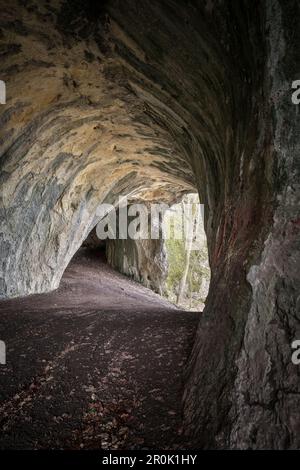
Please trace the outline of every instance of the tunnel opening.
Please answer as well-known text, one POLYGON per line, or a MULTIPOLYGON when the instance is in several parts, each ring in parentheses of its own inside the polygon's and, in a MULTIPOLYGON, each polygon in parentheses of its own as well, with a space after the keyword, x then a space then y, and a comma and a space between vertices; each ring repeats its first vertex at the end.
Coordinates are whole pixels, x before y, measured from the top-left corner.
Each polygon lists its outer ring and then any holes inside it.
POLYGON ((210 275, 210 270, 207 246, 207 241, 204 226, 204 212, 205 208, 201 208, 198 193, 188 193, 165 213, 165 218, 164 223, 167 225, 168 235, 164 240, 164 248, 166 252, 167 264, 167 270, 164 287, 163 295, 178 306, 187 310, 203 311, 205 305, 205 301, 209 291, 210 275), (184 223, 186 229, 182 230, 184 223))
POLYGON ((87 250, 91 253, 94 252, 102 262, 106 262, 117 270, 158 293, 184 310, 194 310, 202 311, 204 307, 209 288, 210 272, 206 236, 204 228, 204 207, 200 205, 198 193, 187 193, 174 204, 169 205, 163 204, 158 218, 154 220, 155 214, 153 208, 157 209, 157 200, 153 205, 139 206, 135 212, 135 216, 128 217, 128 212, 132 212, 133 204, 126 209, 125 223, 129 226, 134 222, 137 233, 133 234, 136 238, 130 239, 130 230, 118 227, 116 231, 116 225, 120 218, 118 211, 114 220, 111 216, 103 227, 107 227, 105 233, 100 234, 95 226, 81 245, 80 251, 87 250), (141 230, 141 215, 143 209, 147 212, 148 225, 141 230), (151 225, 152 221, 155 226, 155 233, 151 225))
MULTIPOLYGON (((119 344, 111 326, 113 317, 126 346, 126 314, 114 317, 119 307, 114 298, 135 298, 125 311, 135 318, 134 326, 144 331, 135 314, 172 309, 161 325, 163 315, 156 318, 157 337, 147 323, 144 343, 151 337, 159 351, 163 337, 161 326, 169 332, 170 348, 179 338, 167 328, 175 311, 141 286, 126 283, 106 266, 108 302, 96 295, 103 280, 95 263, 86 258, 68 264, 96 223, 98 202, 116 205, 119 195, 128 194, 141 203, 159 200, 172 203, 188 192, 198 191, 205 208, 205 223, 211 279, 203 314, 199 316, 196 336, 187 327, 189 339, 193 335, 193 349, 184 368, 184 391, 177 389, 177 402, 183 394, 184 426, 200 448, 274 448, 299 447, 298 421, 294 417, 299 405, 298 371, 290 361, 291 335, 298 335, 299 249, 299 121, 298 104, 291 101, 290 87, 299 77, 299 2, 284 0, 204 2, 109 0, 100 8, 86 10, 81 0, 74 9, 72 0, 17 2, 1 2, 1 83, 5 81, 5 104, 1 104, 0 289, 3 337, 11 342, 16 377, 48 390, 44 378, 54 363, 25 327, 24 346, 40 374, 24 376, 17 359, 15 326, 40 319, 41 330, 61 352, 56 361, 70 360, 73 370, 81 364, 73 350, 89 343, 89 329, 95 333, 92 352, 87 346, 85 361, 92 353, 105 355, 111 341, 119 344), (103 327, 111 336, 100 336, 108 347, 97 350, 96 339, 102 317, 108 321, 103 327), (67 312, 77 312, 72 321, 80 330, 59 330, 54 319, 61 318, 60 325, 69 326, 67 312), (31 338, 50 364, 46 371, 30 348, 31 338), (83 286, 76 283, 81 273, 85 273, 83 286), (84 292, 89 285, 91 289, 88 304, 84 292), (73 334, 74 344, 66 340, 73 334)), ((105 247, 109 264, 139 280, 138 262, 128 262, 143 250, 154 254, 146 257, 142 281, 156 291, 164 263, 153 263, 160 242, 147 246, 114 241, 105 247)), ((17 408, 3 438, 3 445, 11 446, 17 408)), ((15 382, 3 393, 17 395, 23 385, 15 382)), ((83 371, 84 380, 97 389, 101 381, 100 371, 94 384, 83 371)), ((195 322, 194 312, 185 312, 185 321, 195 322)), ((140 367, 151 363, 144 354, 140 367)), ((12 372, 9 367, 3 371, 4 380, 12 372)), ((31 428, 31 447, 35 441, 35 430, 31 428)), ((176 325, 184 329, 182 314, 176 325)), ((23 391, 16 406, 22 407, 23 391)), ((24 417, 22 436, 27 435, 24 417)), ((61 397, 59 386, 55 406, 61 397)))

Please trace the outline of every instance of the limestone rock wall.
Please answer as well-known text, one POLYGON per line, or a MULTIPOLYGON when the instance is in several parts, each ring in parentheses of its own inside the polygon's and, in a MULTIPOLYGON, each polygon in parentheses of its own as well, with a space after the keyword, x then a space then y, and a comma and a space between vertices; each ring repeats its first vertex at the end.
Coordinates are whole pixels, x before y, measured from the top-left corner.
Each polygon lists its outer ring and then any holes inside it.
POLYGON ((68 262, 96 223, 96 209, 101 202, 115 203, 120 194, 127 194, 139 201, 172 201, 196 187, 205 206, 207 236, 212 277, 206 308, 201 318, 186 380, 185 405, 186 427, 202 447, 299 447, 299 369, 290 363, 290 341, 299 334, 299 276, 297 271, 299 230, 299 108, 291 103, 290 87, 293 80, 299 79, 299 2, 295 0, 183 1, 175 0, 109 0, 105 2, 58 0, 1 2, 1 78, 7 83, 7 104, 0 108, 1 141, 0 246, 1 257, 0 296, 7 297, 45 291, 56 287, 68 262))
POLYGON ((135 240, 130 239, 126 240, 107 240, 107 262, 116 269, 158 293, 162 295, 165 280, 167 275, 167 262, 165 250, 161 240, 135 240))
MULTIPOLYGON (((256 149, 252 155, 249 169, 248 182, 254 177, 259 182, 259 172, 264 171, 261 186, 251 191, 259 203, 260 207, 254 201, 244 205, 244 210, 231 219, 232 236, 223 238, 223 245, 227 252, 223 257, 228 260, 219 272, 220 277, 213 279, 205 312, 200 322, 191 362, 190 373, 185 396, 185 409, 188 425, 193 427, 204 447, 256 448, 299 448, 300 415, 299 410, 300 394, 299 368, 292 363, 291 342, 300 337, 299 320, 299 300, 300 278, 298 270, 299 262, 299 109, 291 104, 291 83, 298 75, 300 60, 299 50, 295 46, 300 31, 297 25, 300 15, 298 2, 281 2, 270 0, 264 4, 265 26, 265 53, 264 76, 261 85, 262 102, 266 105, 259 110, 260 121, 256 135, 256 149), (240 263, 235 261, 231 243, 242 235, 245 222, 247 229, 239 247, 245 246, 240 263), (252 164, 258 165, 265 151, 265 159, 261 170, 253 170, 252 164), (214 294, 218 291, 225 294, 221 300, 214 294), (270 184, 271 194, 263 191, 270 184), (249 209, 253 215, 248 219, 249 209), (239 220, 240 226, 234 227, 239 220), (202 407, 205 402, 208 408, 202 407)), ((242 182, 241 193, 246 189, 242 182)))
POLYGON ((299 212, 300 184, 299 174, 300 132, 299 106, 291 105, 289 98, 290 84, 299 75, 300 51, 294 45, 294 41, 300 41, 300 30, 299 26, 300 8, 298 3, 292 1, 287 5, 283 2, 267 1, 266 20, 269 30, 268 41, 269 102, 273 115, 273 127, 272 142, 277 161, 276 168, 275 189, 277 193, 277 202, 271 230, 266 239, 260 260, 251 267, 247 274, 247 279, 251 286, 251 304, 246 324, 242 348, 236 361, 237 373, 232 400, 234 405, 232 413, 234 424, 230 437, 230 446, 246 448, 300 448, 300 369, 291 362, 291 343, 300 337, 300 306, 299 302, 300 282, 299 270, 300 262, 299 212))
POLYGON ((41 1, 21 2, 14 0, 8 3, 1 0, 1 77, 7 84, 7 103, 0 108, 1 144, 1 202, 0 250, 3 254, 0 276, 0 297, 8 297, 55 289, 68 263, 94 225, 97 207, 102 202, 114 203, 120 195, 138 195, 143 200, 153 196, 170 198, 195 186, 191 165, 187 162, 182 173, 180 167, 183 159, 179 144, 164 126, 147 111, 145 102, 137 97, 124 75, 122 65, 114 51, 109 20, 95 2, 41 1))

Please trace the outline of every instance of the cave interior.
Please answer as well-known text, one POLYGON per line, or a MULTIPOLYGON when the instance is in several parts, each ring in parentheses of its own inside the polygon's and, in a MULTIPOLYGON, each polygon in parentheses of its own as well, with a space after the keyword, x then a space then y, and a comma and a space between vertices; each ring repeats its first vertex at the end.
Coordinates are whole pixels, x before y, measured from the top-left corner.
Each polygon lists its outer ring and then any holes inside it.
MULTIPOLYGON (((183 388, 177 397, 182 405, 184 429, 198 448, 279 449, 300 447, 299 368, 291 362, 291 342, 300 335, 299 308, 299 107, 291 102, 291 83, 299 77, 300 55, 300 6, 297 0, 183 1, 176 0, 36 1, 0 0, 1 79, 6 83, 6 103, 0 105, 1 137, 0 176, 0 247, 1 257, 0 288, 1 338, 13 341, 13 330, 26 323, 29 298, 37 299, 59 289, 75 255, 93 231, 99 220, 97 209, 101 203, 116 205, 119 197, 124 196, 137 203, 176 203, 187 193, 197 192, 205 210, 205 226, 211 275, 210 287, 204 310, 198 317, 188 314, 186 318, 197 323, 183 376, 183 388)), ((161 249, 160 243, 149 241, 140 248, 136 240, 114 242, 108 263, 121 272, 131 269, 149 272, 159 289, 160 275, 155 258, 161 249)), ((4 391, 4 403, 8 407, 10 391, 4 391)), ((153 305, 160 311, 159 300, 153 297, 153 305)), ((1 365, 1 380, 8 380, 1 365)), ((5 438, 3 446, 14 446, 5 438)), ((18 383, 10 386, 17 393, 18 383)))

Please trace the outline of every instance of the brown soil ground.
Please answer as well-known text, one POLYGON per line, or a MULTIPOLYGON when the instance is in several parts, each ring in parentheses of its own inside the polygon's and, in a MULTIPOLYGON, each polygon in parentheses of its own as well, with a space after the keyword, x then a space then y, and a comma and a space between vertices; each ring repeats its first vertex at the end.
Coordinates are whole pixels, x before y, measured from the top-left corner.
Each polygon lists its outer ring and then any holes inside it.
POLYGON ((184 436, 181 404, 184 371, 195 333, 199 313, 181 311, 151 291, 116 272, 107 266, 100 255, 82 250, 74 258, 65 272, 59 288, 54 292, 0 302, 0 339, 6 341, 7 353, 7 364, 0 367, 0 449, 186 449, 193 445, 184 436))

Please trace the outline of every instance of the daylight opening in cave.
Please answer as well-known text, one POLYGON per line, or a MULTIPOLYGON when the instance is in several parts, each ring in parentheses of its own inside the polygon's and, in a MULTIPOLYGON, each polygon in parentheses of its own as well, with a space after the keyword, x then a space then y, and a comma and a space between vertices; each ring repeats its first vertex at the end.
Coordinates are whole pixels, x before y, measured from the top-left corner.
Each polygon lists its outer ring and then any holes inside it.
POLYGON ((202 311, 204 307, 209 288, 210 274, 206 235, 204 228, 203 214, 200 209, 200 203, 198 194, 192 193, 183 197, 179 204, 172 205, 165 215, 165 223, 171 226, 170 235, 165 238, 163 246, 166 253, 166 272, 163 295, 180 307, 189 310, 202 311), (182 230, 184 208, 191 206, 191 221, 192 227, 185 231, 182 230), (178 234, 176 237, 176 226, 179 227, 178 234))
MULTIPOLYGON (((157 212, 158 203, 144 205, 138 204, 132 217, 128 216, 128 212, 133 214, 134 205, 124 207, 118 212, 111 206, 110 216, 106 221, 104 216, 100 220, 104 230, 101 236, 99 225, 92 230, 82 244, 80 252, 84 249, 94 253, 102 262, 106 262, 119 271, 158 293, 179 307, 186 310, 202 311, 204 307, 209 288, 210 272, 206 236, 204 228, 204 210, 201 206, 198 194, 194 193, 188 193, 175 203, 169 206, 162 204, 160 210, 161 217, 154 220, 154 216, 157 212), (135 239, 130 239, 130 229, 133 223, 137 233, 131 235, 135 239), (126 210, 125 217, 121 216, 121 210, 126 210), (122 217, 125 227, 120 224, 122 217), (151 223, 157 233, 151 227, 151 223), (145 227, 141 228, 144 222, 145 227)), ((109 212, 105 204, 105 212, 109 212)))
MULTIPOLYGON (((300 1, 293 0, 23 0, 0 1, 0 371, 0 449, 161 449, 280 449, 300 447, 300 394, 298 344, 300 336, 299 309, 299 231, 300 1), (155 204, 168 206, 163 216, 181 218, 177 211, 197 194, 204 209, 203 228, 198 217, 187 216, 188 223, 203 240, 198 254, 193 248, 198 239, 178 240, 176 223, 171 224, 171 238, 113 238, 99 241, 102 219, 110 213, 122 221, 122 200, 126 195, 131 213, 123 227, 136 234, 135 205, 148 208, 155 204), (101 215, 104 206, 111 210, 101 215)), ((155 228, 166 230, 163 220, 155 228)), ((148 222, 146 211, 141 220, 148 222)))

